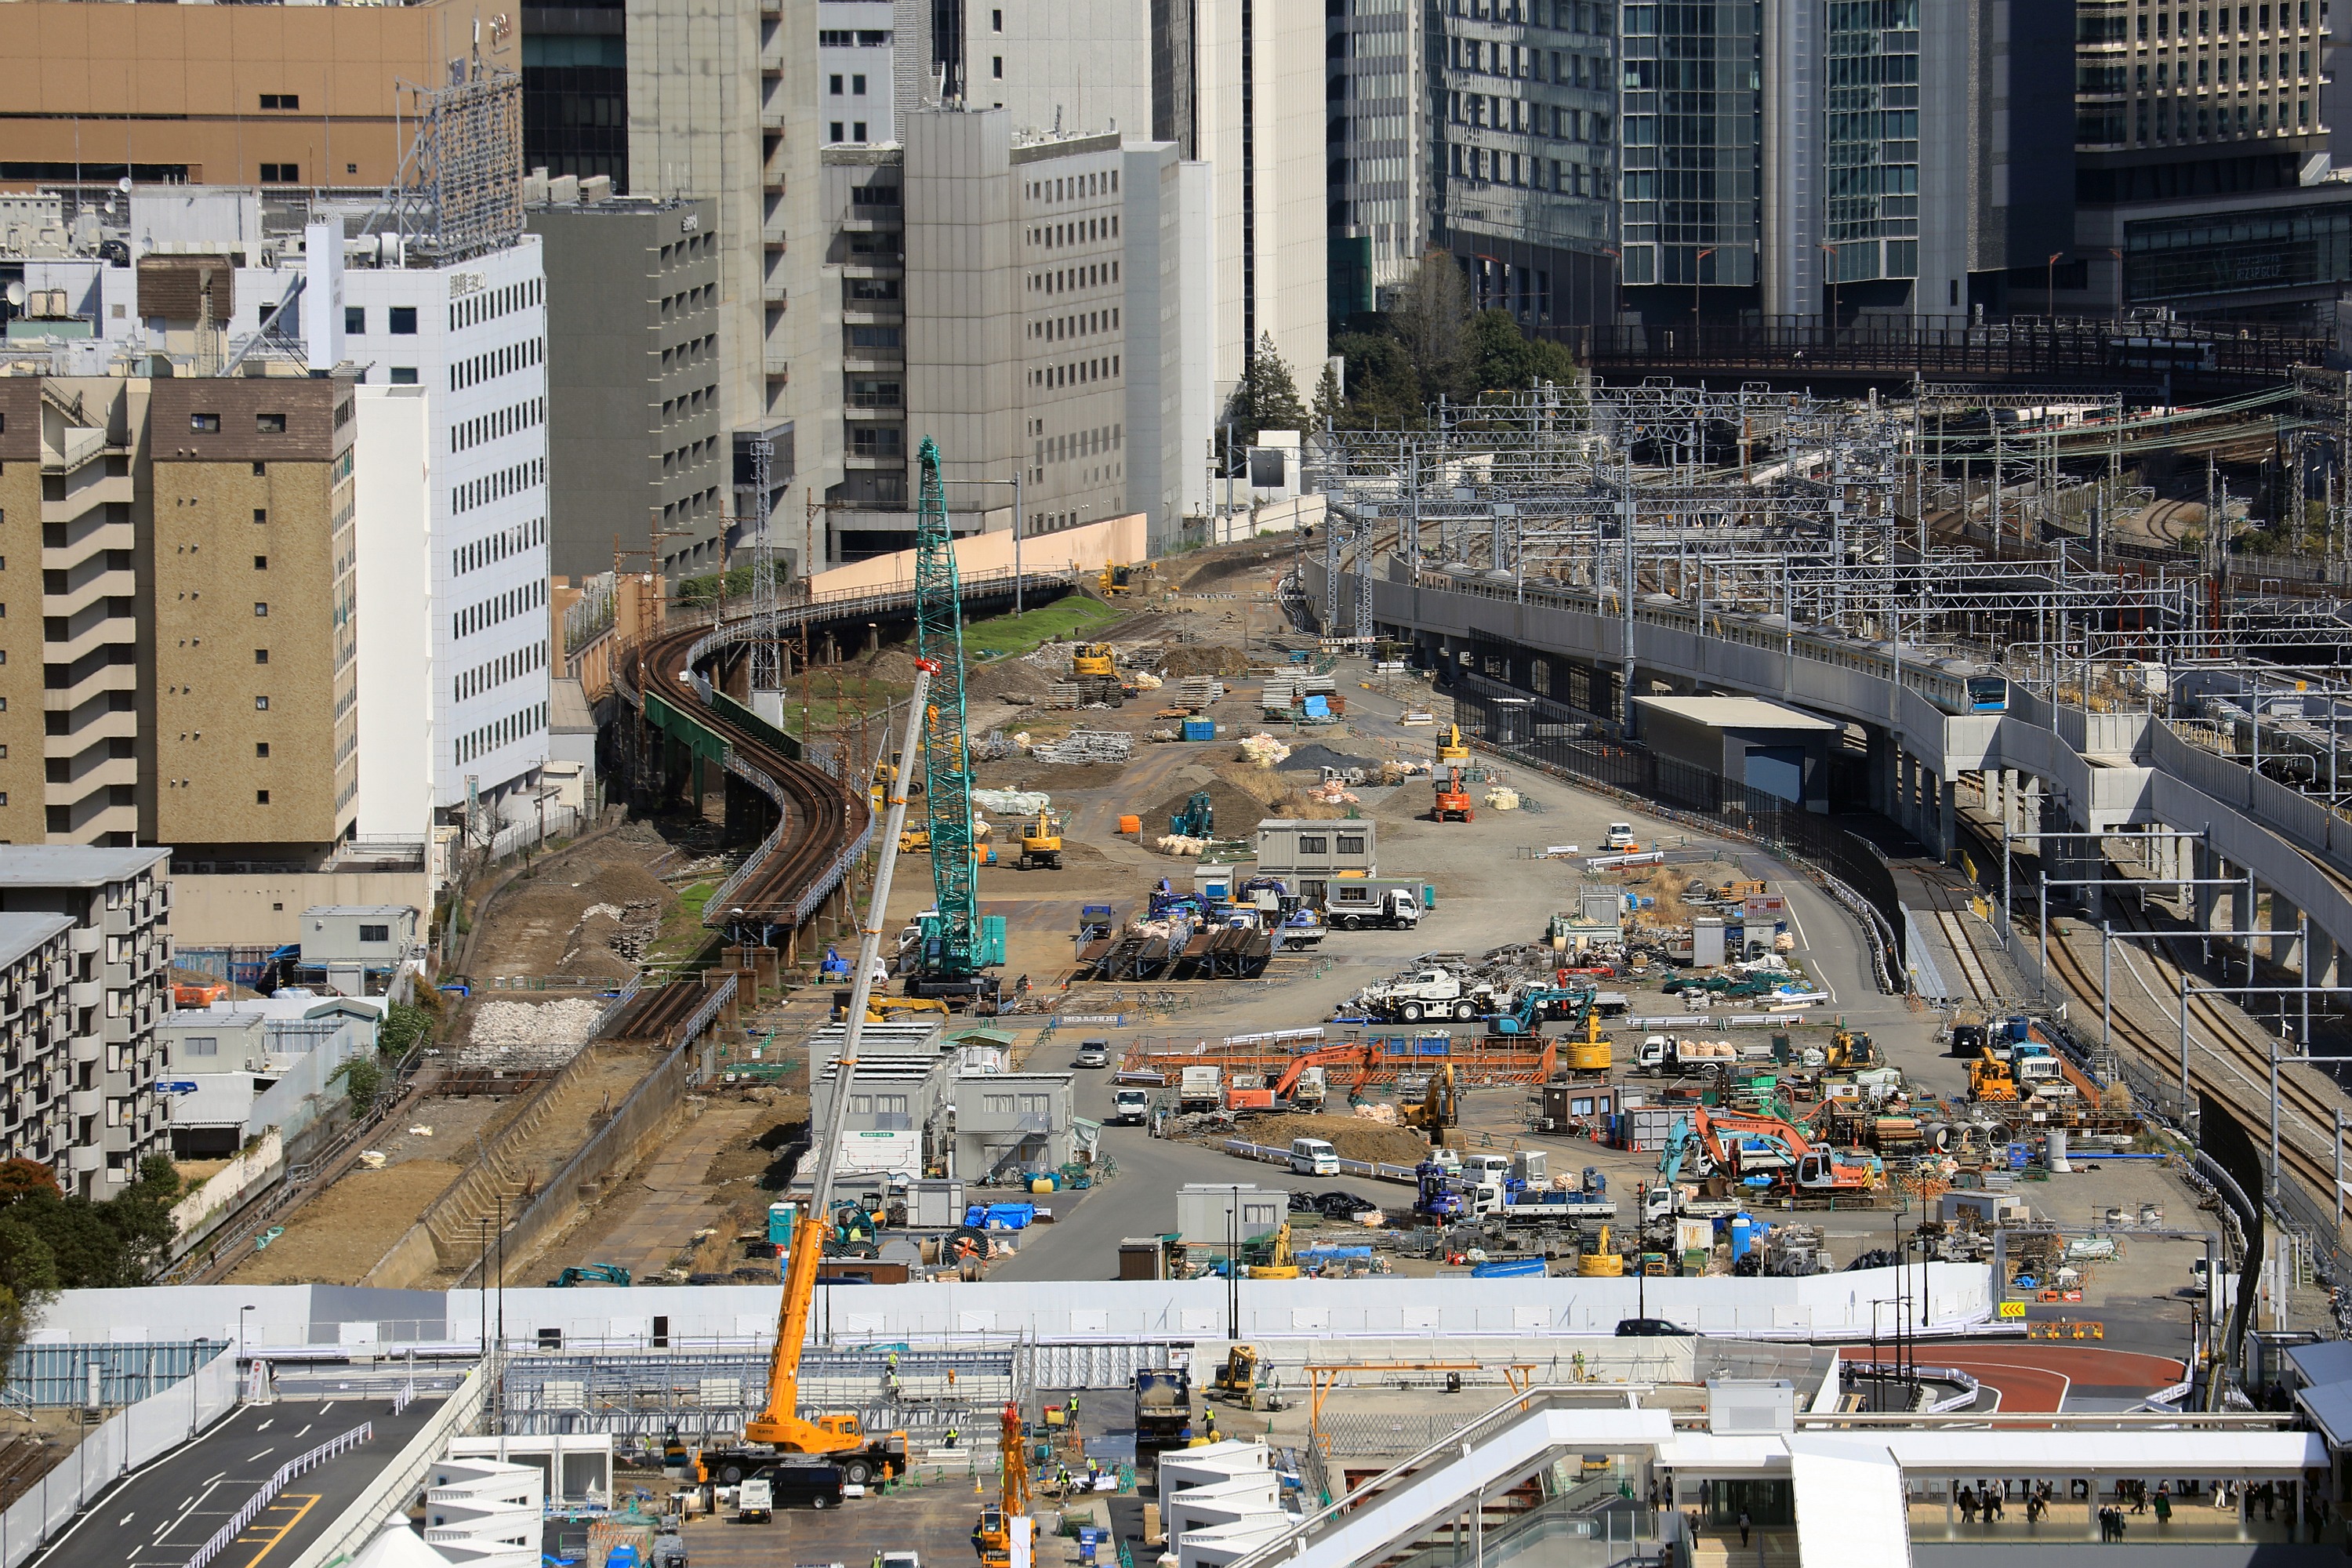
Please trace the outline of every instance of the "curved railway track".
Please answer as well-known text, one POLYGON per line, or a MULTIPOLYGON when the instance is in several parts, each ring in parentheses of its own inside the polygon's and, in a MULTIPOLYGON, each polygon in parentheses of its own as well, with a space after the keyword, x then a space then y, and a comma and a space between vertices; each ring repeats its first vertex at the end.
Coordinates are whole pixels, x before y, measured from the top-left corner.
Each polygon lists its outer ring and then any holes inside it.
MULTIPOLYGON (((2133 1052, 2155 1078, 2178 1089, 2181 1060, 2179 1022, 2180 967, 2170 953, 2173 942, 2199 942, 2194 931, 2167 931, 2119 896, 2112 900, 2116 930, 2169 940, 2117 942, 2112 967, 2115 993, 2170 1019, 2168 1032, 2141 1023, 2120 1005, 2108 1012, 2115 1047, 2133 1052)), ((2210 1095, 2233 1108, 2258 1147, 2267 1151, 2271 1040, 2257 1025, 2223 1004, 2224 989, 2190 970, 2189 1079, 2192 1091, 2210 1095)), ((2314 1198, 2326 1201, 2334 1185, 2333 1148, 2335 1112, 2342 1094, 2308 1080, 2317 1069, 2288 1058, 2281 1058, 2279 1079, 2279 1160, 2314 1198)), ((2099 977, 2068 942, 2049 943, 2052 973, 2085 1007, 2097 1008, 2103 991, 2099 977)), ((1979 823, 1965 824, 1991 860, 1998 861, 1999 843, 1979 823)))
POLYGON ((662 635, 646 645, 635 664, 643 689, 676 713, 687 716, 726 745, 726 769, 761 791, 779 812, 778 825, 704 905, 704 923, 710 926, 736 919, 771 926, 798 927, 841 881, 870 828, 870 811, 864 795, 853 795, 838 778, 788 754, 782 748, 708 703, 690 673, 697 658, 730 640, 725 628, 692 627, 662 635))

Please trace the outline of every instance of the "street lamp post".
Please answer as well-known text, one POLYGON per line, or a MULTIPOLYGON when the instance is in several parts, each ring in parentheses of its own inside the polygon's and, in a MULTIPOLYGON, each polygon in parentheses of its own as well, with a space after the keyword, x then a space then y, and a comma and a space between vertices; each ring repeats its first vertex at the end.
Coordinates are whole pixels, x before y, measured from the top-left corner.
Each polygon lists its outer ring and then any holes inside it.
POLYGON ((238 1343, 237 1357, 238 1364, 242 1365, 247 1359, 246 1347, 247 1342, 246 1329, 246 1315, 257 1309, 255 1304, 247 1304, 240 1307, 238 1321, 238 1343))

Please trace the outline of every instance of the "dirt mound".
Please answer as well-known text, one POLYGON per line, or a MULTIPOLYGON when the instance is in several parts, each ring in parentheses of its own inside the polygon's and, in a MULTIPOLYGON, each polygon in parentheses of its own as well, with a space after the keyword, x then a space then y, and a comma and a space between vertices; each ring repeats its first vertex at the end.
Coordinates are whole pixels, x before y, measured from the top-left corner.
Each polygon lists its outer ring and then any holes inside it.
POLYGON ((966 693, 972 699, 1004 701, 1022 700, 1041 700, 1046 696, 1049 679, 1045 672, 1025 659, 1009 658, 990 661, 969 669, 966 679, 966 693))
POLYGON ((376 1264, 459 1173, 460 1166, 448 1161, 418 1160, 375 1171, 353 1169, 298 1211, 278 1237, 236 1268, 229 1279, 238 1284, 354 1284, 376 1264))
MULTIPOLYGON (((1214 816, 1214 837, 1227 839, 1254 837, 1258 822, 1273 815, 1260 801, 1220 776, 1202 786, 1210 795, 1214 816)), ((1187 787, 1140 814, 1146 841, 1167 832, 1170 817, 1185 810, 1194 791, 1187 787)))
POLYGON ((1413 1165, 1428 1156, 1429 1145, 1422 1134, 1405 1128, 1389 1126, 1350 1116, 1282 1114, 1243 1118, 1240 1131, 1255 1142, 1269 1142, 1304 1137, 1320 1138, 1331 1142, 1339 1158, 1413 1165))
POLYGON ((1179 644, 1163 648, 1162 674, 1171 679, 1192 677, 1213 677, 1236 679, 1247 674, 1248 663, 1240 648, 1226 645, 1179 644))

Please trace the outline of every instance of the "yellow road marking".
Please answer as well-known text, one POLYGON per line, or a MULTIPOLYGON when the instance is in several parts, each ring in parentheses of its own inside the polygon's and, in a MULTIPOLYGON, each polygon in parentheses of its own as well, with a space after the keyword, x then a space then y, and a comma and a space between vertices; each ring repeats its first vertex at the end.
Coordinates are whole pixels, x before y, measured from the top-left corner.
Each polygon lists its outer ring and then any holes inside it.
POLYGON ((263 1510, 262 1519, 291 1508, 292 1517, 273 1525, 256 1525, 236 1538, 239 1543, 260 1542, 261 1549, 247 1561, 243 1568, 256 1568, 317 1504, 322 1494, 280 1494, 280 1499, 263 1510))

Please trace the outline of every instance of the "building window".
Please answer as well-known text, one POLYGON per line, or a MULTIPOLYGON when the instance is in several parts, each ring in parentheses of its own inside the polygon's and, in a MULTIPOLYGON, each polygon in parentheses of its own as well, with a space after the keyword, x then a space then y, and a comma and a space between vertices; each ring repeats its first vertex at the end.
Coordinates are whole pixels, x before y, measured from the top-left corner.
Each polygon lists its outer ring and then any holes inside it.
POLYGON ((270 747, 268 742, 257 742, 255 754, 257 759, 268 759, 270 754, 270 747))
POLYGON ((265 94, 258 95, 260 107, 263 110, 299 110, 300 106, 299 94, 265 94))
POLYGON ((853 140, 861 142, 867 141, 867 122, 862 121, 856 121, 853 128, 853 140))
POLYGON ((845 140, 845 122, 835 121, 829 123, 829 132, 828 140, 838 142, 845 140))
POLYGON ((831 74, 828 79, 828 93, 833 96, 841 96, 844 92, 844 77, 839 74, 831 74))
POLYGON ((269 698, 265 695, 259 695, 255 698, 255 710, 267 711, 270 707, 269 698))
POLYGON ((218 1037, 184 1037, 181 1042, 181 1046, 185 1054, 192 1057, 216 1057, 220 1054, 218 1037))
POLYGON ((217 432, 220 428, 220 416, 215 413, 192 413, 190 416, 192 431, 200 433, 217 432))
POLYGON ((1003 57, 992 57, 992 74, 994 79, 1002 79, 1003 76, 1003 57))
POLYGON ((256 648, 254 662, 257 665, 267 665, 269 661, 269 654, 268 648, 256 648))
POLYGON ((415 335, 417 331, 417 311, 415 307, 391 307, 388 312, 389 320, 388 331, 394 335, 415 335))
POLYGON ((1338 837, 1338 852, 1342 855, 1360 855, 1366 852, 1366 839, 1361 836, 1342 835, 1338 837))
POLYGON ((866 77, 862 74, 856 74, 852 77, 852 91, 854 95, 865 95, 867 91, 866 77))
POLYGON ((1328 839, 1320 836, 1302 836, 1297 842, 1297 851, 1300 856, 1329 854, 1328 839))
POLYGON ((257 433, 272 434, 284 434, 287 428, 287 416, 281 412, 272 413, 257 413, 256 417, 257 433))
POLYGON ((418 370, 415 367, 392 367, 390 371, 390 384, 395 385, 418 385, 418 370))
POLYGON ((366 331, 366 312, 364 307, 345 307, 345 331, 352 334, 364 334, 366 331))
POLYGON ((992 31, 1000 34, 1003 31, 1003 13, 1002 9, 992 9, 991 14, 992 17, 992 31))
POLYGON ((267 805, 270 804, 270 793, 268 789, 256 790, 256 804, 259 805, 267 805))
POLYGON ((364 942, 383 943, 390 942, 390 929, 388 924, 363 924, 359 927, 359 940, 364 942))
POLYGON ((259 181, 265 184, 299 184, 300 179, 299 163, 265 163, 259 165, 259 181))
POLYGON ((257 618, 266 618, 268 614, 268 605, 267 602, 256 602, 254 605, 254 614, 257 618))

